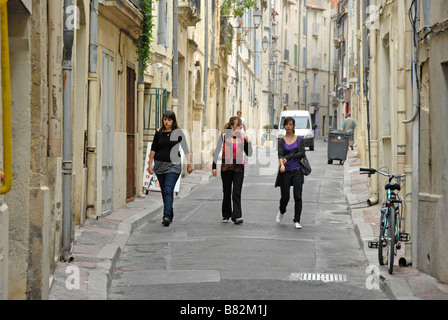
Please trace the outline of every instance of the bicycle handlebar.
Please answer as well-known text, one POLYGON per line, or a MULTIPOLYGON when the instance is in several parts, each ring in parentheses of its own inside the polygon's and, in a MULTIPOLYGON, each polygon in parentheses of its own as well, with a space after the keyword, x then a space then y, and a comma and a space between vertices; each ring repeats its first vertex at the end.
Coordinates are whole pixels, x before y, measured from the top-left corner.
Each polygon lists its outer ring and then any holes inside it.
POLYGON ((360 168, 360 171, 363 173, 375 174, 376 172, 376 170, 375 169, 367 168, 360 168))
POLYGON ((406 176, 405 174, 392 174, 384 172, 371 168, 360 168, 361 175, 362 174, 373 174, 378 173, 384 176, 386 176, 390 178, 402 178, 406 176))

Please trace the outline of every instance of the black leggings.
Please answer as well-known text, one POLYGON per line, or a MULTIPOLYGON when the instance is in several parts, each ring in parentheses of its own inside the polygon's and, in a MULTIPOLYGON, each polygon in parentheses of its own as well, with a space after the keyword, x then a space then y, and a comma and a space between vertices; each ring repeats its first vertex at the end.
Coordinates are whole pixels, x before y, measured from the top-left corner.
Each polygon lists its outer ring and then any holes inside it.
POLYGON ((281 191, 280 208, 279 208, 281 213, 284 214, 286 211, 287 206, 290 199, 290 187, 293 186, 293 190, 295 205, 294 222, 300 222, 300 220, 302 209, 302 191, 303 187, 304 179, 303 175, 300 169, 298 170, 287 171, 284 173, 280 173, 280 187, 281 191))
POLYGON ((244 178, 244 171, 239 171, 227 170, 225 171, 221 171, 221 175, 223 188, 222 217, 226 219, 232 218, 232 221, 242 217, 241 202, 242 187, 244 178), (233 203, 233 211, 232 208, 232 201, 233 203))

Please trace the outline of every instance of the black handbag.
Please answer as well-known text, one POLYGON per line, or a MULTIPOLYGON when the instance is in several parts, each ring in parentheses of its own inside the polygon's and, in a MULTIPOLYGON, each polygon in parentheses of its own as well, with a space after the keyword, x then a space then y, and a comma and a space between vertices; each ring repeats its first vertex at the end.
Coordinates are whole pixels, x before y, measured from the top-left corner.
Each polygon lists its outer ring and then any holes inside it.
POLYGON ((304 176, 308 176, 311 172, 312 170, 309 162, 306 156, 306 154, 304 157, 300 159, 300 168, 304 176))

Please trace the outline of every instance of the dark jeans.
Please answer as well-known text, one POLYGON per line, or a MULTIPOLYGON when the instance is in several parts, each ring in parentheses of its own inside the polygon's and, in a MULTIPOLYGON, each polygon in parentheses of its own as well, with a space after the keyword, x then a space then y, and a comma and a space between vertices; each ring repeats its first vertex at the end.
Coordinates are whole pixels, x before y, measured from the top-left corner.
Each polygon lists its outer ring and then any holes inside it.
POLYGON ((221 175, 223 187, 222 217, 225 219, 231 218, 233 222, 238 218, 242 218, 241 201, 242 188, 244 177, 244 171, 237 171, 228 170, 224 171, 221 171, 221 175), (232 208, 232 201, 233 203, 233 211, 232 208))
POLYGON ((304 180, 303 174, 300 169, 298 170, 288 171, 280 174, 280 186, 281 190, 280 209, 279 207, 281 213, 284 214, 286 211, 287 206, 290 199, 290 187, 293 186, 293 190, 295 205, 294 222, 300 222, 300 220, 302 209, 302 191, 304 180))
POLYGON ((180 175, 176 173, 169 173, 165 174, 157 174, 157 178, 159 182, 161 190, 164 206, 163 215, 163 219, 167 219, 172 221, 174 216, 173 212, 174 190, 177 181, 180 175))

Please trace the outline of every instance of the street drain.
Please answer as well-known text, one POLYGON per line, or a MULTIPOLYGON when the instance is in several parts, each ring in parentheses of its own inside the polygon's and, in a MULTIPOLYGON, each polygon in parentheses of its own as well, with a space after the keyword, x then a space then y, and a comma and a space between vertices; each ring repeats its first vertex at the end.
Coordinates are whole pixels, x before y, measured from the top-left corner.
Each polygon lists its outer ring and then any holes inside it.
POLYGON ((292 273, 289 278, 289 280, 294 281, 312 281, 333 282, 345 282, 347 281, 347 277, 346 275, 338 274, 316 273, 292 273))

